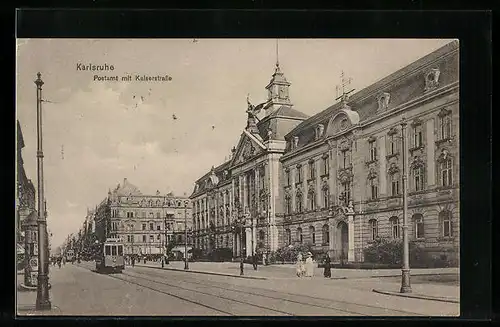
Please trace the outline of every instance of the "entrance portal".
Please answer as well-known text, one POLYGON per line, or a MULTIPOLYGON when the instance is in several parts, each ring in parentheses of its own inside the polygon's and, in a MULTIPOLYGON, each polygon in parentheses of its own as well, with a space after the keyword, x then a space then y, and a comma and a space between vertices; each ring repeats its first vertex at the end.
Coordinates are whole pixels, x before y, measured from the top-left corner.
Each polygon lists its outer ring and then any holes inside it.
POLYGON ((340 260, 342 264, 347 262, 348 256, 349 237, 348 232, 348 227, 346 223, 344 222, 339 222, 337 226, 338 234, 336 235, 340 235, 340 260))

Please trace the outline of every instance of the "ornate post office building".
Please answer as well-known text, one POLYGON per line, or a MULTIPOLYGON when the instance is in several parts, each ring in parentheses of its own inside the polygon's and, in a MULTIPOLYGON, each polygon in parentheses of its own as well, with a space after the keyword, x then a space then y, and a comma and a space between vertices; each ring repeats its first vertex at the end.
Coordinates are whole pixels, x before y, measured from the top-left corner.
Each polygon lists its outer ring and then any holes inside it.
POLYGON ((446 251, 448 257, 458 260, 459 255, 459 73, 458 42, 452 42, 369 86, 351 95, 343 90, 340 101, 310 118, 293 109, 288 94, 289 85, 278 66, 268 87, 269 96, 264 117, 256 124, 255 107, 249 104, 247 128, 243 132, 231 160, 214 169, 197 181, 191 198, 193 202, 193 223, 197 246, 206 249, 231 246, 235 255, 239 255, 240 247, 251 249, 253 239, 254 250, 260 247, 273 251, 280 247, 300 243, 310 243, 316 251, 329 252, 334 260, 363 261, 363 249, 379 238, 400 239, 402 223, 402 183, 403 171, 402 124, 406 122, 406 157, 408 161, 408 215, 410 240, 418 243, 429 252, 439 255, 446 251), (235 218, 244 218, 243 236, 238 234, 239 229, 232 228, 235 218))

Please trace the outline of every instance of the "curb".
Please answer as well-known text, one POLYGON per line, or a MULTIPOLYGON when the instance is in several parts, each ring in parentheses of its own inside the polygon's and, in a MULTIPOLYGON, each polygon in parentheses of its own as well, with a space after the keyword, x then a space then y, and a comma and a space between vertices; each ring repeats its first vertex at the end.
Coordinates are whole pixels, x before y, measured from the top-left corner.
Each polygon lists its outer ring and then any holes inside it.
POLYGON ((395 296, 411 298, 428 300, 441 302, 456 303, 460 303, 460 301, 456 299, 447 298, 430 296, 421 295, 408 293, 400 293, 388 291, 379 290, 373 289, 372 291, 376 293, 395 296))
MULTIPOLYGON (((417 274, 412 274, 412 276, 453 276, 459 275, 459 273, 424 273, 420 274, 416 273, 417 274)), ((401 273, 399 274, 388 275, 370 276, 370 278, 377 278, 396 277, 401 277, 401 273)))
MULTIPOLYGON (((37 286, 28 286, 23 283, 22 283, 18 285, 18 290, 21 291, 37 291, 37 286)), ((51 287, 51 285, 49 282, 48 284, 48 288, 50 291, 51 287)))
POLYGON ((267 280, 268 278, 263 277, 247 276, 243 276, 231 274, 218 273, 214 272, 210 272, 193 270, 187 270, 172 268, 166 268, 150 266, 142 265, 137 265, 135 266, 154 269, 165 270, 181 272, 195 273, 199 274, 216 275, 221 276, 225 276, 239 278, 251 279, 262 280, 267 280))

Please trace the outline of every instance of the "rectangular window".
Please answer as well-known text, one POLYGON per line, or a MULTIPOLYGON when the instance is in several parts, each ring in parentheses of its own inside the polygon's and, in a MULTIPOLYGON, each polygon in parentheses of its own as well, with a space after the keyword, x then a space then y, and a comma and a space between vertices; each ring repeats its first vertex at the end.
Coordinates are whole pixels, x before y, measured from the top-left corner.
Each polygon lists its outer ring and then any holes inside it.
POLYGON ((310 162, 309 163, 309 167, 310 179, 314 179, 316 174, 315 169, 315 163, 316 162, 312 161, 310 162))
POLYGON ((302 181, 302 173, 301 173, 302 171, 301 166, 298 166, 297 169, 297 183, 301 183, 302 181))
POLYGON ((154 230, 154 225, 155 224, 151 223, 149 224, 150 230, 154 230))
POLYGON ((350 182, 347 182, 342 184, 343 186, 343 190, 341 194, 344 201, 345 205, 348 205, 351 198, 351 189, 350 182))
POLYGON ((371 199, 373 200, 378 198, 378 188, 376 179, 372 179, 370 180, 371 192, 371 199))
POLYGON ((142 230, 146 230, 146 225, 144 222, 142 225, 142 230))
POLYGON ((302 196, 297 196, 296 201, 297 212, 302 212, 302 196))
POLYGON ((444 220, 443 223, 443 236, 447 237, 451 236, 451 224, 449 220, 444 220))
POLYGON ((370 160, 371 161, 376 161, 377 159, 377 151, 376 142, 374 141, 370 142, 369 142, 370 160))
POLYGON ((157 240, 160 240, 161 236, 159 233, 157 236, 157 240))
POLYGON ((414 174, 414 187, 415 191, 420 191, 424 189, 424 171, 423 167, 418 167, 413 170, 414 174))
POLYGON ((452 180, 452 163, 450 159, 446 160, 441 163, 441 170, 442 186, 451 186, 453 181, 452 180))
POLYGON ((286 170, 286 176, 287 186, 290 186, 291 184, 290 171, 288 170, 286 170))
POLYGON ((159 212, 157 212, 157 218, 161 218, 161 213, 159 212))
POLYGON ((328 157, 324 157, 322 162, 323 164, 323 173, 324 175, 328 175, 329 173, 329 166, 328 157))
POLYGON ((286 198, 286 212, 287 214, 291 214, 291 200, 290 198, 286 198))
POLYGON ((144 242, 145 244, 146 240, 146 235, 143 235, 142 238, 142 242, 144 242))
POLYGON ((157 225, 157 230, 160 231, 161 229, 161 225, 157 225))
POLYGON ((422 126, 420 125, 418 125, 414 127, 413 132, 413 144, 415 148, 421 147, 423 144, 423 137, 422 126))
POLYGON ((123 246, 119 245, 118 247, 117 245, 118 251, 118 255, 121 256, 123 255, 123 246))
POLYGON ((329 193, 328 189, 323 189, 323 202, 324 208, 328 208, 329 206, 329 193))
POLYGON ((154 242, 154 236, 152 235, 149 236, 149 241, 152 242, 154 242))
POLYGON ((451 137, 451 115, 449 114, 445 116, 440 118, 440 130, 441 138, 442 140, 447 139, 451 137))
POLYGON ((399 195, 399 176, 398 174, 394 174, 392 175, 391 186, 391 194, 392 196, 396 196, 399 195))
POLYGON ((415 231, 416 229, 416 235, 415 235, 417 239, 425 238, 424 237, 424 227, 423 222, 421 218, 417 219, 415 224, 416 226, 415 231))
POLYGON ((117 254, 117 246, 111 246, 111 251, 113 256, 116 256, 117 254))
POLYGON ((397 153, 397 140, 395 135, 393 134, 389 136, 389 155, 393 155, 397 153))

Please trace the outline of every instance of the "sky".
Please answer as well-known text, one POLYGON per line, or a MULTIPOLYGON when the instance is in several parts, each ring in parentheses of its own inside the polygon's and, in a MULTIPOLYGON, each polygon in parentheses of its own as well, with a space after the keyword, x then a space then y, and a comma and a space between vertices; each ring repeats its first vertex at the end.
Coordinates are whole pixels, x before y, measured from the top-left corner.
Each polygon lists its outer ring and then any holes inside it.
MULTIPOLYGON (((88 208, 94 208, 106 197, 108 191, 126 178, 145 194, 154 194, 158 190, 163 194, 189 195, 193 191, 194 182, 212 167, 222 163, 236 144, 246 124, 247 94, 253 104, 263 102, 267 96, 265 88, 273 74, 277 56, 276 39, 17 39, 17 73, 16 108, 25 142, 22 152, 26 174, 37 186, 36 153, 36 73, 41 72, 43 82, 43 136, 45 196, 47 201, 48 227, 53 236, 51 242, 55 247, 61 244, 69 234, 76 233, 83 223, 88 208), (128 74, 171 76, 172 80, 163 82, 119 81, 94 81, 94 75, 123 77, 128 74), (77 71, 77 65, 106 64, 114 66, 114 71, 77 71)), ((342 70, 352 79, 351 87, 360 90, 446 44, 452 41, 443 39, 280 39, 279 44, 279 60, 282 71, 290 84, 290 98, 296 109, 311 116, 334 104, 342 70)))

